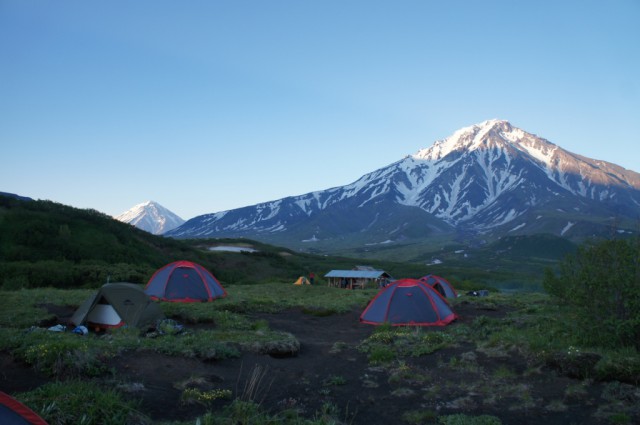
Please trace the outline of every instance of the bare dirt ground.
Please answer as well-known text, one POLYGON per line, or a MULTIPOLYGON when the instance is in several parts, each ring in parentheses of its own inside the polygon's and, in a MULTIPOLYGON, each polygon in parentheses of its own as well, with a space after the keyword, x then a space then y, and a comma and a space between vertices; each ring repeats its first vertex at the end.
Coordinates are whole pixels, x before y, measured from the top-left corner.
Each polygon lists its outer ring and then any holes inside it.
MULTIPOLYGON (((432 412, 433 416, 457 414, 498 416, 504 424, 612 424, 611 413, 628 412, 620 400, 613 400, 606 395, 609 384, 569 378, 544 365, 533 365, 512 349, 507 356, 488 353, 470 342, 418 357, 407 357, 399 367, 373 367, 356 347, 374 331, 372 326, 358 323, 359 311, 320 317, 296 309, 279 313, 254 315, 254 319, 267 320, 271 329, 290 332, 299 340, 301 347, 297 355, 282 357, 245 353, 239 358, 210 362, 189 358, 177 358, 146 351, 128 352, 111 361, 115 375, 109 378, 114 386, 120 384, 142 400, 141 411, 158 422, 172 420, 188 421, 206 412, 205 406, 180 403, 181 385, 188 381, 202 390, 219 388, 232 390, 234 397, 250 398, 274 413, 287 408, 294 408, 311 419, 328 403, 339 408, 338 418, 349 424, 383 424, 430 423, 423 421, 406 422, 407 414, 413 412, 432 412), (249 383, 258 383, 252 391, 247 388, 249 383)), ((9 393, 31 390, 46 382, 47 378, 16 362, 6 353, 0 353, 0 388, 9 393)), ((450 326, 470 323, 481 314, 500 318, 506 312, 498 310, 482 310, 474 303, 460 303, 456 310, 460 318, 450 326)), ((229 404, 230 400, 217 400, 210 406, 214 412, 229 404)), ((640 419, 627 413, 625 417, 632 421, 640 419)))

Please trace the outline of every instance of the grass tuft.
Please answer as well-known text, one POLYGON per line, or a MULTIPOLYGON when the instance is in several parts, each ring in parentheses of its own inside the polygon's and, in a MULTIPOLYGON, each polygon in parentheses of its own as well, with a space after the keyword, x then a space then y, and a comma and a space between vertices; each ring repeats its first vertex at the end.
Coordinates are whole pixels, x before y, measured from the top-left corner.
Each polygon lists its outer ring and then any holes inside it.
POLYGON ((33 391, 16 395, 18 399, 36 411, 49 425, 119 425, 127 423, 135 423, 141 425, 151 425, 153 421, 138 411, 138 403, 114 390, 102 387, 90 381, 65 380, 46 384, 33 391))

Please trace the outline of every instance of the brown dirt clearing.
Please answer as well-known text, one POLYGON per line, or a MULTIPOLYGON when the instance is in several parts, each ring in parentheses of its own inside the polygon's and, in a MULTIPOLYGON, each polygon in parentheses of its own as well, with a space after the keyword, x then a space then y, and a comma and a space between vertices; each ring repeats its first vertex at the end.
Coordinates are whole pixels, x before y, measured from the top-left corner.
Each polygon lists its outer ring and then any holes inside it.
MULTIPOLYGON (((505 424, 608 424, 604 414, 620 404, 602 397, 608 384, 569 378, 544 365, 533 365, 515 349, 503 352, 465 343, 417 357, 409 356, 390 365, 372 367, 357 346, 374 331, 374 326, 358 323, 359 311, 318 317, 296 309, 272 314, 254 314, 251 318, 266 320, 271 329, 292 333, 301 344, 297 355, 280 357, 243 352, 240 358, 217 361, 171 357, 149 351, 127 352, 111 360, 110 366, 116 372, 108 381, 142 400, 141 411, 157 421, 177 420, 189 421, 206 412, 205 406, 180 404, 181 391, 187 386, 207 390, 219 388, 231 390, 234 397, 250 398, 272 413, 293 407, 304 416, 312 418, 327 402, 338 407, 338 417, 346 424, 395 424, 410 423, 402 419, 408 412, 423 412, 425 417, 463 413, 469 415, 495 415, 505 424), (245 388, 256 372, 262 378, 254 391, 245 388)), ((33 390, 49 380, 27 366, 17 363, 6 353, 0 353, 0 388, 9 393, 33 390)), ((460 318, 449 327, 471 324, 478 316, 503 317, 507 311, 481 309, 476 303, 457 304, 456 311, 460 318)), ((214 413, 229 404, 230 400, 216 400, 211 406, 214 413)), ((441 328, 424 328, 430 332, 438 332, 441 328)))

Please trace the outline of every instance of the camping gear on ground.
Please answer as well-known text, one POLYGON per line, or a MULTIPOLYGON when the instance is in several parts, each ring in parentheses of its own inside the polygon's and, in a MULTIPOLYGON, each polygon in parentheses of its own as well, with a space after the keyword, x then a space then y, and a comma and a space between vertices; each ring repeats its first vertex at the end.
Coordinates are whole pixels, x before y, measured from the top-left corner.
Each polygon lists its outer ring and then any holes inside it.
POLYGON ((459 296, 452 284, 442 277, 430 274, 419 279, 420 281, 424 281, 438 291, 443 297, 448 298, 456 298, 459 296))
POLYGON ((157 270, 146 285, 145 292, 151 299, 172 302, 205 302, 224 297, 227 295, 226 291, 215 277, 201 265, 188 261, 177 261, 168 264, 157 270))
POLYGON ((475 291, 471 291, 467 292, 467 295, 479 297, 489 296, 489 291, 487 290, 473 290, 475 291))
POLYGON ((77 326, 77 327, 73 329, 72 333, 80 335, 85 335, 88 333, 88 329, 84 326, 77 326))
POLYGON ((149 298, 140 286, 132 283, 120 282, 122 283, 109 283, 104 285, 95 293, 84 301, 71 318, 70 322, 76 326, 85 325, 90 328, 103 329, 119 327, 125 325, 138 328, 153 327, 157 320, 163 319, 164 315, 160 307, 149 298))
POLYGON ((294 285, 310 285, 310 281, 304 276, 300 276, 294 283, 294 285))
POLYGON ((58 332, 62 332, 66 331, 66 327, 64 325, 60 324, 49 327, 47 330, 49 331, 58 332))
POLYGON ((360 316, 360 322, 376 325, 388 323, 394 326, 445 326, 458 317, 439 293, 428 284, 414 279, 400 279, 382 289, 368 305, 360 316))
POLYGON ((183 325, 176 321, 172 319, 162 319, 157 322, 154 330, 145 334, 145 337, 150 338, 154 338, 165 335, 174 335, 183 334, 187 333, 186 329, 183 325))
POLYGON ((47 425, 47 422, 31 409, 16 399, 5 393, 0 390, 0 424, 5 425, 47 425))

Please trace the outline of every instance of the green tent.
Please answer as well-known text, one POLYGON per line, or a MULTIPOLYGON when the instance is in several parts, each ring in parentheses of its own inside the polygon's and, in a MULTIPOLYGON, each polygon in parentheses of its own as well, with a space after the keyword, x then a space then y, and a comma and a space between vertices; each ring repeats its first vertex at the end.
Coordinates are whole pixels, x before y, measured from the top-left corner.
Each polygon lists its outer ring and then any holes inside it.
POLYGON ((158 320, 162 320, 164 316, 160 307, 146 295, 142 287, 136 284, 124 283, 109 283, 104 285, 95 293, 85 300, 72 316, 70 322, 76 326, 84 325, 95 328, 111 328, 125 325, 138 328, 152 328, 158 320))

